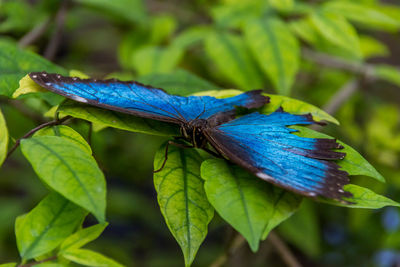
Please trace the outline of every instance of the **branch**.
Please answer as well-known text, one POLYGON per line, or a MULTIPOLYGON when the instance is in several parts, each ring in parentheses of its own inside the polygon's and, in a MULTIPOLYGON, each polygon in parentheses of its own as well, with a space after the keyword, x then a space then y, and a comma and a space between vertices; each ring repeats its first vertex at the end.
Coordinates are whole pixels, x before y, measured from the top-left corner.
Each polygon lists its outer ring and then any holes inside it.
POLYGON ((64 0, 61 4, 61 5, 55 17, 55 28, 54 33, 51 38, 46 48, 44 53, 44 57, 50 60, 53 60, 56 54, 62 37, 64 24, 65 22, 66 17, 69 5, 69 0, 64 0))
POLYGON ((332 56, 305 48, 303 48, 302 53, 303 57, 306 59, 327 67, 339 69, 347 71, 352 72, 359 75, 368 80, 376 80, 380 78, 375 74, 375 68, 373 64, 364 63, 360 63, 346 60, 336 57, 332 56))
POLYGON ((357 91, 359 84, 359 83, 358 79, 354 79, 347 83, 341 88, 337 91, 335 95, 333 95, 331 99, 328 103, 324 105, 322 109, 328 113, 332 115, 336 113, 345 102, 350 99, 351 96, 357 91))
POLYGON ((19 40, 18 45, 22 48, 23 48, 33 43, 45 33, 48 28, 52 19, 48 18, 46 20, 40 23, 30 31, 26 34, 19 40))
POLYGON ((48 122, 42 124, 31 130, 21 138, 17 140, 13 147, 10 149, 6 157, 7 160, 11 155, 18 147, 19 146, 22 139, 25 139, 29 137, 39 130, 49 126, 57 125, 61 124, 72 117, 68 116, 67 116, 61 119, 58 119, 48 122))
POLYGON ((53 256, 51 257, 50 257, 46 259, 39 261, 29 263, 20 265, 17 266, 19 267, 29 267, 39 264, 44 263, 50 261, 56 260, 57 258, 57 256, 53 256))
POLYGON ((241 234, 236 233, 236 236, 234 237, 227 250, 221 255, 212 263, 211 262, 210 267, 220 267, 224 265, 230 257, 232 255, 244 244, 245 244, 245 240, 241 234))
POLYGON ((280 255, 283 261, 290 267, 299 267, 303 266, 301 265, 293 254, 288 247, 275 232, 270 232, 268 237, 268 241, 269 240, 280 255))

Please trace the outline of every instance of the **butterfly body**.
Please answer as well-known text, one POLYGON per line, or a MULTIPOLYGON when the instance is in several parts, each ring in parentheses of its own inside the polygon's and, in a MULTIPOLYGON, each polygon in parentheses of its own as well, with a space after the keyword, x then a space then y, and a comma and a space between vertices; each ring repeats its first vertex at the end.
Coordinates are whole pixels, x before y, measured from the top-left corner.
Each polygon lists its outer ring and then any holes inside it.
POLYGON ((269 102, 269 98, 262 95, 261 90, 250 91, 232 97, 220 99, 208 96, 191 96, 187 97, 170 95, 161 89, 148 86, 135 82, 124 82, 113 79, 107 80, 81 79, 42 72, 30 74, 31 79, 44 88, 77 101, 141 117, 172 123, 179 126, 181 135, 177 139, 183 139, 194 147, 203 149, 214 155, 220 156, 246 169, 258 177, 281 187, 309 197, 321 196, 340 200, 344 197, 351 197, 350 193, 343 190, 343 186, 349 183, 348 174, 340 169, 336 161, 342 159, 346 155, 336 150, 343 148, 333 139, 306 138, 295 135, 296 131, 289 126, 296 125, 310 125, 316 123, 310 114, 298 115, 287 113, 280 109, 268 115, 255 112, 236 118, 236 107, 249 109, 261 107, 269 102))

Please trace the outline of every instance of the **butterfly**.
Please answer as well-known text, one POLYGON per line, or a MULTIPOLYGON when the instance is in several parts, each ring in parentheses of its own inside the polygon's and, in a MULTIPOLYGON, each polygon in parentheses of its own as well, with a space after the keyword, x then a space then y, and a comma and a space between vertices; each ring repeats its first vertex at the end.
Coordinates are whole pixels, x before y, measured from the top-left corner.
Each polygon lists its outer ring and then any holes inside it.
POLYGON ((42 72, 34 72, 29 74, 30 78, 39 85, 51 91, 76 101, 137 116, 175 124, 179 126, 181 135, 176 138, 186 140, 192 147, 204 149, 214 155, 220 156, 244 168, 260 178, 276 185, 304 196, 313 197, 320 196, 333 199, 341 200, 345 197, 351 197, 352 193, 344 191, 343 186, 349 183, 348 173, 340 169, 336 161, 345 158, 345 153, 334 151, 343 147, 333 139, 306 138, 295 135, 296 130, 288 127, 292 125, 310 125, 316 123, 310 114, 298 115, 287 113, 281 108, 268 115, 253 112, 240 117, 236 117, 236 108, 240 107, 248 109, 257 108, 269 103, 269 97, 263 96, 261 90, 250 91, 231 97, 220 99, 209 96, 190 96, 186 97, 169 94, 163 90, 132 81, 127 82, 114 79, 103 80, 89 79, 83 79, 42 72))

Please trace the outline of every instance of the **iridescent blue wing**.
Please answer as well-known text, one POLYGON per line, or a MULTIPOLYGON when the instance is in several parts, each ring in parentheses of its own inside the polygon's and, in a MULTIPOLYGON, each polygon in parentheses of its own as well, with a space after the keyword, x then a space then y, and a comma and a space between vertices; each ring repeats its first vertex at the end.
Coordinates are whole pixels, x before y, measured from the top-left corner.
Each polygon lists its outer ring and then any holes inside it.
POLYGON ((186 97, 171 95, 167 94, 164 90, 148 86, 135 82, 124 82, 113 79, 106 80, 86 79, 82 79, 75 77, 65 77, 58 74, 51 74, 44 72, 30 73, 30 78, 42 87, 76 101, 85 103, 142 117, 175 123, 184 123, 196 119, 206 119, 218 113, 232 111, 237 106, 249 108, 256 108, 261 106, 268 102, 268 98, 261 95, 261 91, 257 90, 248 92, 229 98, 219 99, 208 96, 192 96, 186 97))
POLYGON ((250 171, 260 178, 273 183, 279 186, 306 196, 323 196, 328 198, 339 199, 343 197, 350 197, 351 193, 343 191, 343 185, 348 184, 349 180, 347 172, 340 170, 334 160, 344 159, 345 153, 336 152, 332 149, 343 148, 333 139, 319 139, 299 137, 293 134, 296 130, 286 127, 292 125, 306 125, 315 123, 310 115, 294 115, 279 110, 269 115, 264 115, 257 113, 252 113, 210 129, 205 132, 207 138, 214 147, 218 151, 230 160, 250 171))

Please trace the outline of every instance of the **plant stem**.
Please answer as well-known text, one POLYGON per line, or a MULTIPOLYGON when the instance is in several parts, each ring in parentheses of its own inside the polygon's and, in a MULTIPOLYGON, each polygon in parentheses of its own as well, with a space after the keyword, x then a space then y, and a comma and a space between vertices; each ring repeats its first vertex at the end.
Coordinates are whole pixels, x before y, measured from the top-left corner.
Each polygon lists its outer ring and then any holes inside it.
POLYGON ((6 157, 7 160, 11 155, 18 147, 20 144, 21 140, 29 137, 39 130, 44 128, 50 126, 61 124, 72 117, 68 116, 66 116, 66 117, 48 122, 42 124, 38 126, 31 130, 21 138, 18 139, 14 145, 9 151, 6 157))
POLYGON ((33 43, 45 33, 48 28, 52 19, 48 18, 46 20, 40 23, 30 31, 26 34, 19 40, 18 45, 23 48, 33 43))
POLYGON ((212 263, 211 262, 210 267, 220 267, 224 265, 227 262, 231 255, 233 255, 244 243, 245 245, 245 240, 241 234, 236 233, 236 235, 232 240, 226 251, 221 255, 212 263))
POLYGON ((330 100, 322 109, 328 113, 332 115, 336 113, 345 102, 357 91, 359 84, 359 83, 358 79, 353 79, 347 83, 336 92, 336 93, 330 100))
POLYGON ((269 240, 280 255, 283 261, 290 267, 300 267, 302 266, 298 261, 289 248, 284 242, 276 233, 272 231, 272 232, 269 233, 268 240, 269 240))

